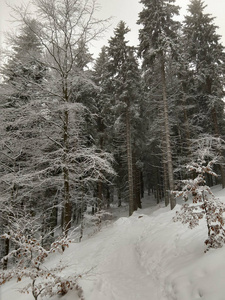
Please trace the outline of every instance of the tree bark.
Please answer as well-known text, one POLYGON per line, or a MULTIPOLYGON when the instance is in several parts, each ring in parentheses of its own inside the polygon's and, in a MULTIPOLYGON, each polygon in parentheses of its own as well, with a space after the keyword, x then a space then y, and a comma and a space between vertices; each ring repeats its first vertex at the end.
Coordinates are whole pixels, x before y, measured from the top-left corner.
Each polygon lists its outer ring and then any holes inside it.
POLYGON ((69 144, 68 129, 69 115, 68 110, 65 110, 64 113, 64 128, 63 126, 64 132, 63 131, 64 137, 64 165, 63 169, 64 183, 64 215, 63 228, 65 235, 68 235, 68 232, 71 226, 72 212, 72 207, 70 197, 70 189, 69 174, 68 161, 69 144))
POLYGON ((164 183, 164 192, 165 206, 168 206, 169 205, 169 201, 168 186, 168 177, 167 166, 165 162, 163 163, 163 167, 164 183))
MULTIPOLYGON (((5 250, 4 248, 5 252, 4 250, 5 253, 4 254, 5 256, 9 254, 10 246, 10 241, 7 237, 5 240, 4 246, 5 250)), ((3 259, 3 270, 6 270, 8 265, 8 259, 3 259)), ((7 233, 10 235, 10 232, 7 233)))
POLYGON ((140 172, 136 165, 136 160, 134 151, 132 155, 133 167, 133 189, 134 203, 134 207, 136 211, 138 207, 139 208, 142 208, 141 203, 141 198, 140 200, 141 194, 141 184, 140 180, 141 180, 140 176, 140 172))
POLYGON ((127 157, 128 175, 128 181, 129 199, 129 215, 130 217, 135 210, 134 200, 133 193, 133 175, 132 156, 132 150, 131 137, 130 118, 130 107, 129 100, 127 100, 126 117, 126 143, 127 157))
POLYGON ((103 201, 103 185, 101 181, 98 181, 97 186, 97 193, 98 203, 97 201, 98 205, 98 210, 100 211, 102 209, 103 201))
MULTIPOLYGON (((162 52, 161 52, 160 56, 161 70, 161 82, 162 86, 163 106, 164 126, 165 133, 166 153, 166 159, 168 174, 168 178, 169 188, 170 192, 174 190, 174 179, 173 170, 172 155, 171 146, 170 133, 169 122, 168 109, 168 105, 166 87, 166 82, 165 67, 164 56, 162 52)), ((170 193, 170 206, 172 210, 174 208, 176 204, 176 200, 174 196, 170 193)))

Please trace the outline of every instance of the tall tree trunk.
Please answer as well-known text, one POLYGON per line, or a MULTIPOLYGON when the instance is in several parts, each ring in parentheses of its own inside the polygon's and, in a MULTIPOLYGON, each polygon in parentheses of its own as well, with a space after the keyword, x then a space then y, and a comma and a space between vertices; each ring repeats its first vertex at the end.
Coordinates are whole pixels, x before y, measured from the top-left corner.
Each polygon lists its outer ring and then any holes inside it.
POLYGON ((138 208, 142 208, 141 197, 141 172, 137 167, 136 165, 136 175, 137 189, 136 194, 137 192, 137 204, 138 208))
MULTIPOLYGON (((104 134, 105 126, 102 117, 98 117, 97 120, 98 127, 99 139, 99 147, 103 152, 104 142, 104 134)), ((97 184, 97 193, 98 203, 98 210, 100 210, 102 209, 103 201, 103 185, 102 181, 99 180, 97 184)))
POLYGON ((65 110, 64 113, 64 128, 63 126, 64 132, 63 131, 64 137, 64 165, 63 169, 64 189, 64 213, 63 228, 65 235, 68 235, 68 232, 71 226, 72 214, 72 208, 70 196, 70 191, 69 172, 68 162, 69 142, 68 129, 69 115, 68 110, 65 110))
POLYGON ((118 207, 121 207, 122 203, 122 198, 120 186, 117 190, 118 200, 118 207))
POLYGON ((140 198, 141 194, 140 185, 141 185, 140 180, 140 172, 136 165, 136 159, 134 151, 132 154, 133 168, 133 187, 134 205, 136 211, 138 207, 139 208, 142 208, 141 204, 141 200, 140 198))
POLYGON ((169 205, 169 201, 168 186, 168 174, 167 169, 167 165, 164 161, 163 165, 163 169, 164 181, 163 179, 164 185, 164 192, 165 206, 168 206, 169 205))
POLYGON ((102 208, 103 202, 103 183, 100 181, 98 181, 97 186, 97 190, 98 206, 98 207, 99 212, 102 208))
POLYGON ((141 199, 144 198, 145 186, 143 177, 143 173, 144 172, 140 171, 140 189, 141 199))
POLYGON ((127 100, 126 117, 126 143, 127 157, 128 175, 128 181, 129 199, 129 215, 130 217, 135 210, 135 207, 133 193, 133 176, 132 157, 132 150, 131 137, 130 118, 130 108, 129 99, 127 100))
MULTIPOLYGON (((171 148, 170 131, 169 124, 168 105, 166 87, 166 83, 165 66, 164 57, 163 53, 160 54, 161 72, 161 82, 162 86, 163 102, 163 106, 164 126, 165 132, 166 152, 166 158, 168 174, 168 178, 169 188, 170 192, 174 190, 174 177, 173 172, 172 153, 171 148)), ((172 210, 174 208, 176 204, 176 200, 174 196, 170 193, 170 206, 172 210)))
POLYGON ((110 203, 111 195, 109 186, 107 184, 106 189, 106 204, 108 210, 110 207, 110 203))

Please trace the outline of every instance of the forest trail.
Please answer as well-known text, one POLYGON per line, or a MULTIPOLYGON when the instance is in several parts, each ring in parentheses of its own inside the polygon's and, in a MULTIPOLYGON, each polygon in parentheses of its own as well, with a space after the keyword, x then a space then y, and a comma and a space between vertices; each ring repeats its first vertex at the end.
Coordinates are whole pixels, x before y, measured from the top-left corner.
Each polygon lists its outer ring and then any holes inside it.
MULTIPOLYGON (((67 276, 82 275, 78 282, 82 288, 85 300, 197 300, 201 299, 210 300, 224 300, 225 291, 224 280, 225 273, 224 248, 209 251, 204 253, 205 248, 204 241, 207 236, 207 228, 205 224, 205 220, 201 220, 200 225, 194 229, 190 230, 187 225, 172 221, 173 217, 180 208, 179 203, 175 210, 171 211, 169 207, 165 208, 162 204, 153 207, 149 201, 148 206, 144 204, 143 209, 136 212, 130 217, 124 217, 126 210, 122 208, 118 214, 120 217, 115 222, 107 223, 97 232, 78 243, 72 243, 63 255, 56 254, 46 263, 46 267, 50 268, 59 264, 66 266, 63 272, 67 276)), ((32 300, 32 295, 19 294, 18 289, 26 282, 22 281, 17 283, 13 281, 3 287, 1 300, 13 299, 20 300, 32 300)), ((66 300, 79 300, 76 290, 71 290, 61 299, 66 300)), ((218 190, 218 194, 225 203, 225 192, 218 190)), ((59 296, 54 296, 51 300, 57 300, 59 296)))
MULTIPOLYGON (((163 297, 164 292, 162 288, 161 276, 156 276, 157 272, 161 274, 165 274, 164 270, 157 268, 156 264, 152 264, 147 266, 145 264, 146 255, 153 257, 155 253, 148 253, 147 249, 141 248, 145 238, 145 236, 141 233, 145 231, 146 225, 146 219, 150 217, 143 215, 136 215, 128 219, 129 218, 121 218, 113 224, 113 227, 100 233, 101 237, 98 243, 94 246, 95 243, 92 242, 95 253, 95 258, 93 259, 97 264, 92 271, 93 279, 93 289, 86 298, 90 300, 122 300, 127 299, 131 300, 144 299, 158 299, 167 300, 163 297)), ((89 281, 89 276, 87 276, 87 280, 89 281)))
MULTIPOLYGON (((117 209, 119 218, 114 222, 102 227, 100 231, 79 243, 72 244, 63 256, 63 262, 68 265, 67 273, 84 274, 79 282, 84 292, 84 300, 196 300, 200 299, 215 300, 224 300, 225 291, 224 280, 225 260, 224 262, 225 247, 204 253, 205 247, 204 242, 207 236, 207 228, 204 220, 200 220, 200 225, 194 229, 189 229, 187 225, 172 221, 173 217, 180 208, 179 203, 172 212, 169 206, 165 208, 163 203, 156 205, 152 198, 146 196, 142 209, 136 212, 130 217, 125 217, 127 211, 121 207, 120 213, 117 209)), ((225 194, 218 186, 215 191, 225 203, 225 194)), ((74 292, 70 292, 65 300, 74 300, 74 292)))
MULTIPOLYGON (((175 238, 168 239, 170 228, 178 225, 175 223, 171 223, 171 215, 169 208, 163 208, 162 212, 167 211, 168 225, 165 229, 165 213, 164 215, 162 224, 158 223, 159 216, 159 207, 150 205, 150 207, 134 213, 130 218, 122 217, 90 238, 76 245, 76 260, 72 263, 79 268, 79 272, 88 272, 82 279, 81 284, 84 290, 85 299, 92 300, 126 300, 124 299, 134 300, 141 299, 168 300, 174 298, 169 298, 168 292, 172 289, 169 285, 166 279, 169 270, 164 269, 168 267, 168 260, 172 263, 173 258, 179 255, 175 244, 171 246, 175 238)), ((75 257, 73 253, 66 258, 71 262, 75 257)))
POLYGON ((187 227, 171 221, 176 211, 171 211, 169 207, 165 208, 163 203, 156 205, 148 196, 143 204, 143 209, 136 212, 130 217, 120 217, 118 220, 104 228, 99 232, 90 238, 75 246, 77 264, 80 273, 90 270, 82 279, 80 283, 84 290, 85 299, 92 300, 136 300, 140 299, 145 300, 170 300, 179 299, 179 292, 176 286, 177 279, 175 274, 182 268, 187 267, 190 261, 193 260, 193 247, 196 256, 196 250, 199 256, 203 254, 204 244, 199 234, 202 229, 197 229, 193 231, 187 231, 187 227), (196 244, 189 245, 189 240, 183 237, 184 230, 189 238, 195 236, 196 244))

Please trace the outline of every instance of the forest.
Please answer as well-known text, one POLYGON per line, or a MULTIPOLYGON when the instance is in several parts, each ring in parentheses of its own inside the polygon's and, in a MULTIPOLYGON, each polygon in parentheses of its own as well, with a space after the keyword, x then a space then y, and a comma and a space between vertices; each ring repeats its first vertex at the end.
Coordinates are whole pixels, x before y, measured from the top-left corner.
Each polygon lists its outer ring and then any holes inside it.
MULTIPOLYGON (((120 208, 125 202, 128 216, 132 216, 136 210, 141 209, 144 195, 153 195, 156 204, 163 203, 173 211, 176 205, 177 198, 183 196, 185 201, 191 195, 195 204, 200 203, 201 211, 193 215, 195 208, 184 206, 183 215, 177 215, 177 219, 193 227, 206 215, 208 230, 208 238, 205 242, 209 248, 221 247, 225 240, 223 217, 224 206, 208 199, 204 193, 211 195, 211 186, 220 185, 225 188, 224 150, 225 132, 224 101, 225 65, 225 51, 218 35, 214 17, 204 11, 205 5, 203 0, 190 0, 184 21, 179 21, 179 9, 174 0, 140 0, 142 7, 137 22, 140 27, 138 47, 129 45, 126 35, 130 30, 124 21, 119 22, 112 37, 107 41, 95 59, 91 52, 91 43, 104 33, 109 20, 96 19, 97 0, 34 0, 32 12, 27 11, 22 7, 14 7, 14 13, 21 22, 17 33, 8 36, 8 48, 1 51, 0 116, 0 248, 1 268, 7 272, 16 261, 19 269, 35 264, 38 273, 42 262, 49 254, 59 249, 64 251, 70 242, 70 233, 79 226, 79 240, 82 241, 87 215, 101 221, 109 215, 108 209, 113 204, 120 208)), ((0 285, 17 274, 12 272, 0 277, 0 285)), ((67 283, 57 279, 61 284, 61 294, 65 292, 67 283)), ((35 300, 39 295, 32 286, 35 300)))

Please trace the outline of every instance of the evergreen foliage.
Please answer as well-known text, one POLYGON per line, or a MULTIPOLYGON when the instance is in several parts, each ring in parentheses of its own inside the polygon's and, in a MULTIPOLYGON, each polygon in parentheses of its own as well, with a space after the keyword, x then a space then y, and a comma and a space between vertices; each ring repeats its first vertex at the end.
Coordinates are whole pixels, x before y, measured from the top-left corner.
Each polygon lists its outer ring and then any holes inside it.
POLYGON ((188 14, 185 18, 183 31, 186 42, 187 59, 191 73, 190 74, 192 80, 189 87, 189 100, 194 104, 193 119, 196 125, 200 127, 201 132, 206 132, 218 136, 223 133, 224 123, 223 115, 224 105, 223 101, 224 93, 223 89, 224 83, 224 73, 225 63, 224 48, 220 41, 220 37, 216 32, 217 26, 213 23, 214 19, 211 15, 204 13, 205 6, 203 1, 199 0, 192 0, 188 7, 188 14))
POLYGON ((139 205, 140 208, 140 199, 136 197, 134 189, 135 181, 135 171, 137 160, 136 162, 138 140, 137 135, 139 121, 141 110, 141 76, 137 60, 134 47, 129 46, 125 38, 125 37, 129 30, 125 23, 121 21, 114 31, 114 35, 109 41, 109 45, 107 49, 108 57, 109 61, 108 66, 108 71, 112 93, 111 98, 111 106, 112 104, 115 118, 114 130, 115 134, 115 139, 120 147, 117 148, 116 158, 117 156, 119 164, 118 174, 122 177, 124 170, 126 170, 127 178, 125 177, 128 183, 129 212, 130 216, 139 205), (121 161, 121 156, 123 157, 121 161))
POLYGON ((224 224, 224 206, 215 199, 209 186, 221 182, 225 186, 223 135, 224 137, 224 88, 225 54, 212 15, 204 13, 205 6, 203 0, 191 0, 183 24, 176 19, 179 14, 179 9, 174 0, 140 0, 143 7, 137 22, 140 26, 138 47, 131 46, 126 38, 129 29, 124 21, 120 21, 108 43, 94 60, 90 52, 89 43, 105 30, 105 21, 95 19, 96 0, 57 0, 35 0, 32 18, 22 11, 17 11, 23 23, 17 35, 10 37, 11 48, 1 69, 2 77, 0 103, 0 225, 3 231, 0 243, 3 247, 3 269, 11 268, 11 259, 17 262, 16 269, 2 275, 2 283, 14 276, 29 276, 34 282, 24 290, 32 289, 35 300, 44 293, 51 295, 56 292, 52 283, 57 282, 61 294, 71 286, 77 287, 77 279, 65 282, 55 273, 62 269, 54 269, 49 276, 42 267, 42 261, 52 252, 47 247, 65 246, 62 241, 53 243, 55 228, 61 227, 65 240, 73 224, 80 224, 80 240, 82 239, 84 226, 91 222, 96 222, 98 228, 117 191, 118 207, 123 200, 129 203, 129 216, 140 207, 145 188, 156 198, 157 204, 163 197, 167 206, 170 200, 171 210, 177 205, 173 195, 183 196, 186 201, 192 196, 193 204, 185 203, 176 219, 188 224, 192 228, 198 224, 200 219, 206 218, 208 232, 207 249, 221 247, 225 241, 224 224), (47 280, 51 277, 50 284, 36 289, 36 278, 41 276, 47 280), (204 142, 210 140, 212 152, 198 152, 200 148, 207 150, 209 145, 204 142), (170 192, 178 188, 181 179, 182 191, 170 192), (32 227, 38 229, 33 237, 32 227), (218 171, 222 176, 215 176, 218 171), (32 274, 33 266, 36 275, 32 274))
MULTIPOLYGON (((160 86, 158 90, 161 95, 161 99, 159 108, 162 112, 163 125, 161 131, 161 139, 165 141, 165 145, 163 157, 166 163, 164 170, 164 184, 166 188, 168 183, 168 187, 166 190, 166 194, 168 189, 171 191, 174 189, 174 177, 171 138, 171 123, 169 117, 170 107, 170 103, 167 80, 168 76, 167 71, 167 62, 170 55, 173 59, 177 58, 178 30, 180 27, 180 23, 174 20, 174 16, 179 14, 179 7, 173 4, 176 1, 168 1, 164 0, 160 1, 148 0, 141 1, 144 7, 143 9, 139 14, 138 24, 143 25, 139 32, 139 39, 140 43, 139 48, 139 54, 143 59, 142 68, 145 73, 147 82, 147 86, 149 86, 151 81, 151 77, 152 70, 155 71, 155 66, 159 66, 157 71, 160 82, 160 86)), ((176 204, 172 194, 170 194, 170 201, 171 209, 173 209, 176 204)), ((166 205, 169 203, 166 199, 166 205)))

